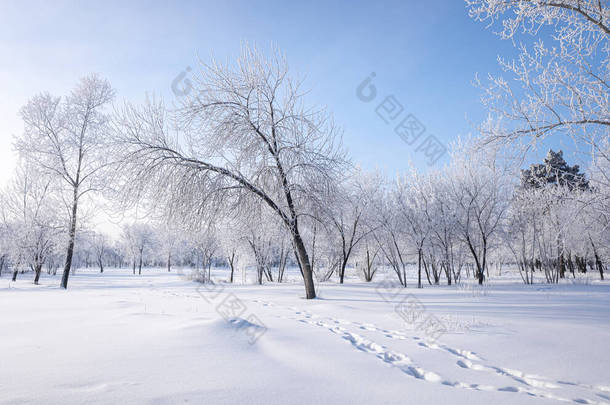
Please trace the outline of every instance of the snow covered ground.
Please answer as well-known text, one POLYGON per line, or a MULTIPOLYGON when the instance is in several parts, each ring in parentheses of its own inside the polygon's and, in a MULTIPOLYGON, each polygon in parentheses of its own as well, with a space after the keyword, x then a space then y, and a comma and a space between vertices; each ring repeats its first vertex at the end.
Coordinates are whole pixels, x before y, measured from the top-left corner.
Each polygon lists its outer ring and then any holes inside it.
POLYGON ((33 285, 29 276, 11 284, 6 276, 0 277, 0 404, 130 404, 237 403, 262 404, 313 403, 354 404, 366 403, 437 404, 503 404, 610 403, 610 283, 595 282, 574 284, 525 286, 515 281, 493 283, 481 292, 480 288, 435 287, 394 289, 381 281, 368 284, 352 279, 342 286, 332 283, 318 285, 320 299, 303 300, 303 286, 297 282, 259 286, 218 284, 209 289, 176 273, 147 269, 142 276, 133 276, 129 270, 108 270, 103 274, 80 271, 71 278, 68 291, 58 289, 58 277, 43 277, 40 287, 33 285))

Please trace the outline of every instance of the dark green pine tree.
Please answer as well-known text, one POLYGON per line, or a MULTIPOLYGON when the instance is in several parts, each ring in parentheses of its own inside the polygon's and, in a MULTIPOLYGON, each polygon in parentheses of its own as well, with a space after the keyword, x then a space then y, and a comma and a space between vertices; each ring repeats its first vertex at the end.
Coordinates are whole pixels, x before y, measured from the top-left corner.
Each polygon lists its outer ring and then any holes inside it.
POLYGON ((533 164, 527 169, 521 171, 521 184, 523 188, 543 188, 549 186, 558 186, 556 185, 566 186, 571 190, 589 190, 589 183, 584 173, 581 173, 578 165, 570 166, 565 162, 562 151, 554 152, 553 150, 549 150, 542 164, 533 164))

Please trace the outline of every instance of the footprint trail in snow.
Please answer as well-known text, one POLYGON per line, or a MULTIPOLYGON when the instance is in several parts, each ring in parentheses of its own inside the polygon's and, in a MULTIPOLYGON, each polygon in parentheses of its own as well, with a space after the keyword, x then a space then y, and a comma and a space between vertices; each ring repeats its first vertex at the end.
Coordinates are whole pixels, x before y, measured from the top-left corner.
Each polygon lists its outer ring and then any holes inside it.
POLYGON ((363 323, 337 318, 322 316, 295 307, 278 305, 272 302, 259 300, 252 301, 265 307, 273 307, 288 311, 288 315, 273 315, 279 318, 292 320, 309 325, 319 327, 329 331, 343 339, 356 349, 373 355, 378 359, 395 367, 411 377, 431 383, 435 383, 462 389, 481 391, 496 391, 521 394, 563 402, 583 404, 608 404, 610 400, 610 387, 606 386, 586 384, 567 381, 554 381, 538 375, 528 374, 514 369, 487 364, 478 355, 471 351, 450 347, 444 344, 429 342, 416 336, 410 336, 400 331, 380 328, 370 323, 363 323), (495 387, 491 385, 461 382, 444 378, 437 372, 420 367, 406 354, 391 350, 386 346, 369 339, 359 333, 371 333, 388 339, 405 340, 412 340, 417 342, 417 347, 430 350, 440 350, 447 354, 452 356, 456 366, 462 369, 491 374, 510 379, 514 384, 495 387), (607 400, 601 401, 577 397, 570 399, 552 392, 561 391, 562 387, 575 387, 585 391, 590 396, 607 400), (361 331, 355 332, 347 327, 361 331))

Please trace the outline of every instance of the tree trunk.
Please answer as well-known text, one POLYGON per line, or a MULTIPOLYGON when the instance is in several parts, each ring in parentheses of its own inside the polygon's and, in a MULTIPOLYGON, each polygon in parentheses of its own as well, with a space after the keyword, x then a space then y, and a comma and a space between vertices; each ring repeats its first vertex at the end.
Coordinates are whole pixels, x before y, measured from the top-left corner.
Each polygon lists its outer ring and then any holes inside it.
MULTIPOLYGON (((595 263, 598 270, 600 274, 601 280, 604 280, 603 267, 603 265, 599 256, 597 252, 596 247, 590 235, 589 234, 589 238, 592 246, 595 259, 595 263)), ((585 264, 585 270, 586 268, 586 262, 585 264)))
POLYGON ((421 261, 422 255, 421 247, 419 250, 418 248, 418 288, 422 288, 421 275, 422 265, 421 261))
POLYGON ((346 267, 347 262, 346 260, 342 260, 342 262, 340 272, 340 284, 343 284, 344 282, 345 269, 346 267))
POLYGON ((141 275, 142 267, 142 254, 140 254, 138 268, 138 275, 141 275))
POLYGON ((78 197, 77 195, 79 190, 75 187, 74 192, 72 211, 70 222, 69 238, 67 251, 65 264, 61 282, 61 287, 67 290, 68 281, 71 268, 74 249, 76 227, 77 213, 78 197))
POLYGON ((428 265, 425 259, 422 254, 422 261, 424 268, 424 269, 429 285, 433 285, 432 284, 430 277, 430 273, 428 269, 428 265))
POLYGON ((482 269, 478 270, 478 284, 481 285, 483 284, 484 280, 484 275, 485 277, 484 271, 485 270, 482 269))
POLYGON ((168 254, 167 263, 167 271, 170 272, 171 272, 171 254, 172 253, 168 254))
POLYGON ((259 285, 262 285, 263 283, 263 275, 264 269, 260 264, 261 263, 257 264, 257 280, 259 285))
POLYGON ((565 261, 563 253, 562 252, 559 256, 559 261, 558 259, 559 267, 559 277, 562 279, 566 278, 565 277, 565 272, 566 268, 565 261))
POLYGON ((303 275, 306 295, 306 299, 311 299, 316 298, 315 287, 313 280, 313 275, 311 266, 303 241, 298 231, 298 229, 294 229, 292 233, 293 238, 298 261, 303 275))
POLYGON ((278 265, 278 277, 277 279, 278 283, 282 283, 285 269, 287 256, 288 252, 287 251, 284 247, 284 243, 282 241, 282 246, 280 252, 280 257, 278 265))
POLYGON ((12 281, 15 282, 17 278, 18 271, 16 268, 13 272, 12 281))
POLYGON ((35 273, 34 284, 38 285, 39 284, 39 280, 42 268, 42 264, 37 264, 35 267, 35 273))

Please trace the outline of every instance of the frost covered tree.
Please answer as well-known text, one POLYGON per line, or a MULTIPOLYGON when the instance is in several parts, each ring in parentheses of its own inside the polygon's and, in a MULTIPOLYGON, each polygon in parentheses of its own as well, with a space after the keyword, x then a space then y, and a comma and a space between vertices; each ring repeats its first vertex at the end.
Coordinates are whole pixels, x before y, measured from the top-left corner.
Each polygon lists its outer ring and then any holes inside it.
POLYGON ((193 91, 185 97, 177 110, 168 111, 161 102, 151 101, 140 107, 127 104, 116 118, 116 129, 123 158, 122 171, 127 174, 123 189, 124 195, 134 200, 147 197, 192 221, 197 221, 204 210, 223 205, 231 205, 246 197, 254 197, 268 206, 289 232, 303 275, 307 298, 316 298, 310 259, 301 234, 300 220, 308 214, 309 201, 316 198, 342 169, 344 162, 343 153, 338 146, 337 130, 325 111, 306 107, 300 83, 291 79, 284 59, 278 53, 268 59, 255 49, 245 47, 234 64, 203 63, 194 81, 193 91))
POLYGON ((607 227, 605 209, 601 203, 605 200, 600 183, 593 187, 589 186, 589 181, 577 166, 569 166, 564 160, 561 152, 550 151, 543 164, 530 165, 530 169, 521 171, 521 187, 516 192, 511 205, 511 227, 516 234, 520 236, 520 240, 508 239, 512 252, 518 251, 521 255, 518 261, 527 284, 533 282, 532 274, 536 269, 544 271, 547 282, 556 283, 570 271, 575 277, 575 271, 586 272, 587 263, 592 261, 602 280, 604 271, 604 251, 607 244, 602 235, 607 227), (529 279, 527 271, 524 266, 529 267, 529 279), (512 246, 516 244, 517 250, 512 246))
POLYGON ((329 197, 325 204, 323 219, 327 223, 329 243, 333 245, 331 249, 338 252, 337 256, 339 257, 337 269, 340 283, 344 282, 346 268, 355 249, 371 230, 367 223, 370 218, 370 210, 374 197, 380 190, 379 178, 365 173, 359 169, 355 169, 349 177, 330 193, 329 197))
POLYGON ((207 282, 211 282, 211 269, 215 255, 218 253, 220 247, 215 224, 213 223, 209 223, 204 227, 194 228, 190 233, 188 237, 189 242, 195 255, 196 260, 195 269, 198 273, 198 280, 205 283, 207 282))
MULTIPOLYGON (((547 138, 570 137, 591 166, 592 178, 576 187, 594 188, 594 194, 588 194, 587 211, 598 221, 593 223, 607 223, 610 211, 610 151, 608 137, 610 130, 610 6, 607 1, 589 0, 466 0, 470 17, 496 29, 501 39, 511 41, 517 48, 518 55, 514 60, 498 59, 504 73, 500 75, 489 75, 486 83, 478 82, 483 90, 482 102, 490 112, 488 121, 481 126, 482 143, 509 146, 519 151, 521 155, 547 138)), ((547 170, 561 168, 563 157, 549 154, 545 163, 531 168, 525 182, 552 179, 558 175, 547 170)), ((583 178, 576 173, 568 173, 573 167, 564 166, 560 171, 562 176, 575 176, 575 181, 583 178)), ((606 245, 601 243, 599 247, 602 251, 606 245)), ((563 197, 573 198, 570 192, 563 197)))
POLYGON ((154 230, 161 252, 165 260, 167 271, 171 273, 172 259, 176 253, 181 241, 181 233, 184 232, 180 230, 177 224, 173 223, 172 218, 164 220, 156 226, 154 230))
POLYGON ((549 150, 542 164, 532 164, 529 169, 522 170, 521 175, 521 186, 525 188, 543 188, 549 185, 554 185, 565 186, 570 189, 589 190, 589 183, 584 174, 580 172, 579 165, 569 166, 563 158, 563 151, 556 152, 549 150))
POLYGON ((10 247, 9 238, 9 225, 4 220, 0 220, 0 278, 2 275, 2 271, 8 266, 9 258, 9 245, 10 247))
MULTIPOLYGON (((417 250, 418 260, 418 288, 422 288, 422 283, 421 278, 422 262, 424 262, 424 245, 428 240, 431 229, 431 224, 429 212, 430 195, 429 185, 426 178, 415 173, 411 173, 411 175, 398 178, 396 186, 396 210, 401 219, 401 223, 406 226, 405 233, 405 237, 408 238, 409 244, 417 250)), ((438 284, 439 278, 436 266, 436 261, 434 255, 430 254, 428 264, 433 267, 435 284, 438 284)))
POLYGON ((265 205, 258 203, 251 206, 250 212, 241 216, 238 228, 240 235, 239 245, 243 246, 241 257, 243 264, 256 268, 256 280, 259 285, 265 281, 272 282, 276 281, 281 282, 283 278, 288 256, 293 253, 292 247, 287 238, 288 233, 275 214, 265 205), (277 278, 273 276, 277 273, 277 278))
POLYGON ((399 206, 400 204, 400 194, 398 193, 396 184, 392 184, 383 186, 374 200, 372 208, 375 214, 373 221, 374 221, 375 232, 372 233, 378 245, 384 260, 391 268, 395 273, 400 284, 405 287, 407 286, 407 275, 406 270, 409 263, 409 241, 406 234, 408 225, 406 224, 404 216, 400 214, 399 206))
POLYGON ((458 223, 456 214, 458 211, 453 204, 455 202, 451 197, 451 176, 447 176, 445 172, 441 170, 428 173, 428 192, 430 196, 427 206, 426 215, 429 221, 430 229, 429 243, 431 248, 439 257, 440 265, 446 276, 449 286, 452 281, 456 283, 460 282, 461 274, 464 258, 463 250, 460 245, 460 241, 457 232, 457 227, 458 223))
POLYGON ((241 261, 243 251, 242 247, 244 230, 243 232, 238 221, 226 218, 218 227, 218 238, 220 251, 229 268, 229 282, 234 283, 235 271, 241 261))
POLYGON ((91 236, 90 242, 92 250, 95 256, 95 259, 99 267, 101 274, 104 270, 104 262, 109 251, 110 245, 110 241, 107 235, 98 232, 94 232, 91 236))
POLYGON ((490 122, 482 127, 485 142, 509 143, 523 139, 534 144, 545 137, 567 134, 579 142, 584 141, 593 155, 601 154, 601 143, 607 136, 610 129, 610 100, 608 96, 610 65, 610 6, 606 1, 590 0, 466 0, 470 17, 492 27, 499 25, 498 35, 505 40, 511 40, 517 48, 519 54, 515 60, 499 59, 500 66, 509 77, 488 75, 488 85, 483 85, 484 91, 483 101, 491 113, 490 122))
MULTIPOLYGON (((12 223, 10 218, 10 214, 8 209, 7 204, 3 203, 0 206, 0 278, 2 275, 2 271, 9 266, 10 258, 10 254, 12 245, 11 241, 12 227, 12 223)), ((0 202, 2 202, 5 197, 0 194, 0 202)))
POLYGON ((59 202, 53 192, 52 178, 37 171, 34 166, 25 162, 21 162, 17 169, 13 181, 4 192, 1 203, 9 221, 11 238, 8 250, 14 270, 13 281, 15 281, 18 270, 28 266, 34 273, 34 283, 38 284, 42 269, 48 257, 53 254, 58 234, 62 228, 62 224, 58 208, 59 202))
POLYGON ((16 146, 21 155, 37 165, 40 170, 54 176, 63 186, 68 194, 70 214, 65 265, 60 287, 67 288, 74 250, 79 208, 79 203, 84 195, 103 187, 102 170, 107 164, 108 151, 104 149, 107 139, 109 118, 104 109, 113 100, 114 92, 109 83, 95 74, 83 78, 67 97, 62 98, 43 93, 33 97, 21 110, 21 116, 24 122, 24 134, 16 141, 16 146))
POLYGON ((489 253, 497 245, 501 228, 509 203, 512 185, 509 167, 504 167, 496 151, 476 151, 469 143, 457 145, 453 152, 452 163, 448 170, 451 174, 450 194, 455 212, 455 221, 456 232, 460 239, 466 246, 471 257, 475 264, 478 283, 482 285, 487 270, 489 253))
POLYGON ((363 239, 356 251, 356 266, 363 278, 367 282, 372 282, 380 267, 380 254, 379 256, 380 248, 375 242, 373 234, 374 230, 372 228, 363 239))
POLYGON ((136 266, 138 269, 138 274, 141 275, 143 265, 145 264, 145 257, 152 254, 156 242, 153 229, 149 224, 137 222, 133 224, 126 224, 123 226, 122 239, 127 252, 130 254, 132 261, 132 271, 134 275, 136 272, 136 266))

